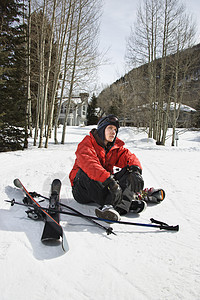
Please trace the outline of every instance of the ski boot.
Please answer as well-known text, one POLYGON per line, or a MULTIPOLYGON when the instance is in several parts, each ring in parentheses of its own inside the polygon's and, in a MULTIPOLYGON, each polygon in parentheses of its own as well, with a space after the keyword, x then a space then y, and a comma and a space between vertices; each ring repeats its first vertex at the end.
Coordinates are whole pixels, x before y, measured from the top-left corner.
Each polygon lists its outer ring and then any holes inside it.
POLYGON ((142 200, 132 200, 131 205, 129 211, 133 213, 137 213, 138 214, 145 210, 147 206, 146 202, 142 200))
POLYGON ((98 218, 111 220, 112 221, 118 221, 120 220, 120 216, 118 212, 114 209, 112 205, 105 205, 101 208, 99 208, 95 209, 95 213, 98 218))
POLYGON ((145 189, 141 192, 142 193, 138 195, 140 200, 141 199, 147 203, 157 203, 157 204, 164 200, 165 196, 165 191, 162 189, 149 188, 149 189, 147 188, 145 189))

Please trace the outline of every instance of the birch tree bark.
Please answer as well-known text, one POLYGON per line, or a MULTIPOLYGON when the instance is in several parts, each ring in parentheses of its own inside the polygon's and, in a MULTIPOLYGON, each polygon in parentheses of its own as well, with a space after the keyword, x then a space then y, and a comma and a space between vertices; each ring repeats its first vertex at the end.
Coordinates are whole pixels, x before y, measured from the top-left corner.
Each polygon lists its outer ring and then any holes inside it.
POLYGON ((40 107, 40 112, 41 122, 40 129, 39 146, 37 147, 42 148, 43 144, 43 139, 44 129, 46 110, 46 105, 44 97, 44 84, 45 86, 44 78, 45 74, 44 73, 44 59, 45 39, 45 18, 46 4, 46 0, 44 0, 43 4, 42 21, 41 28, 40 47, 39 66, 40 70, 39 71, 39 91, 40 93, 38 95, 38 104, 40 107))
POLYGON ((42 148, 43 144, 43 138, 45 122, 46 113, 47 97, 49 82, 49 77, 51 65, 52 46, 53 42, 54 28, 55 20, 55 16, 57 0, 54 0, 52 15, 51 30, 50 40, 49 43, 49 54, 48 59, 47 72, 45 81, 44 92, 43 102, 42 111, 43 112, 42 117, 41 125, 40 130, 40 139, 39 148, 42 148))
POLYGON ((61 72, 61 67, 63 55, 64 47, 65 42, 69 26, 70 14, 71 16, 72 1, 70 0, 68 9, 67 18, 65 22, 64 23, 66 10, 65 8, 65 4, 63 7, 62 12, 63 17, 61 18, 60 29, 60 33, 61 31, 60 37, 58 40, 57 57, 56 61, 57 61, 55 68, 53 86, 53 88, 51 100, 49 111, 48 125, 46 139, 45 144, 45 148, 49 147, 48 146, 48 143, 52 128, 53 118, 55 105, 55 101, 57 90, 60 72, 61 72), (65 25, 64 31, 63 28, 63 22, 65 25))
POLYGON ((66 83, 66 79, 68 68, 68 59, 70 46, 72 35, 73 22, 75 6, 75 1, 73 4, 71 0, 69 4, 69 13, 68 17, 70 18, 70 13, 71 13, 71 19, 69 28, 69 32, 67 41, 67 45, 66 49, 64 67, 64 72, 61 85, 61 93, 59 101, 57 113, 55 121, 54 136, 55 145, 56 144, 58 144, 57 133, 58 125, 59 121, 59 117, 61 110, 63 99, 64 92, 66 83), (72 14, 71 11, 71 9, 72 10, 72 14))
MULTIPOLYGON (((169 64, 170 57, 174 57, 175 53, 178 60, 178 54, 177 50, 181 51, 191 45, 191 41, 194 36, 194 25, 192 21, 185 12, 185 9, 179 0, 167 0, 163 1, 153 0, 145 0, 143 6, 139 7, 137 22, 134 29, 131 30, 131 34, 127 43, 127 60, 129 64, 135 62, 136 64, 147 63, 148 69, 148 74, 147 78, 148 82, 147 92, 151 115, 149 125, 149 137, 152 137, 160 143, 164 143, 166 135, 166 126, 168 123, 168 116, 167 111, 163 107, 173 98, 180 102, 180 93, 176 93, 176 89, 180 89, 180 81, 183 74, 184 64, 180 67, 176 60, 171 64, 169 64), (169 78, 171 78, 170 88, 169 86, 169 78), (177 41, 179 43, 179 47, 177 49, 177 41), (182 74, 180 72, 182 68, 182 74)), ((167 104, 167 109, 169 108, 170 104, 167 104)))
POLYGON ((27 76, 27 95, 28 99, 27 108, 28 122, 28 126, 30 133, 31 138, 32 136, 32 120, 31 103, 31 85, 30 87, 31 79, 31 64, 30 55, 31 37, 31 0, 29 0, 28 3, 28 16, 27 37, 27 76))
POLYGON ((23 13, 23 24, 26 25, 26 30, 24 30, 25 37, 26 57, 26 65, 27 85, 27 99, 26 112, 25 131, 24 148, 28 148, 28 138, 29 134, 32 138, 32 130, 31 111, 31 100, 30 81, 30 39, 31 41, 30 31, 31 25, 30 27, 31 21, 31 0, 29 0, 28 3, 28 9, 27 20, 27 24, 26 24, 25 17, 25 10, 23 13))
POLYGON ((194 63, 195 60, 190 51, 185 52, 184 57, 182 54, 183 49, 190 47, 193 41, 195 34, 195 28, 194 23, 192 23, 189 17, 182 15, 177 24, 175 32, 176 48, 176 52, 171 58, 171 68, 174 75, 174 85, 172 97, 174 104, 173 116, 172 123, 173 132, 171 145, 174 146, 175 144, 175 134, 177 125, 177 121, 180 113, 180 109, 183 96, 186 86, 186 75, 194 63))
POLYGON ((70 49, 72 58, 70 66, 70 70, 69 89, 67 100, 66 112, 64 120, 62 136, 61 142, 63 145, 65 141, 65 137, 68 115, 70 110, 72 95, 73 91, 78 87, 80 92, 81 87, 84 82, 84 90, 86 87, 86 82, 88 83, 98 63, 97 60, 98 56, 97 45, 96 41, 98 36, 99 24, 98 24, 100 13, 101 1, 97 0, 80 0, 75 2, 76 6, 76 14, 74 18, 75 34, 72 39, 70 49))
POLYGON ((77 57, 79 41, 80 31, 80 27, 82 12, 82 2, 83 1, 79 0, 78 15, 78 20, 76 30, 76 36, 75 45, 74 56, 72 72, 71 77, 69 93, 68 100, 66 108, 66 112, 64 120, 63 127, 62 137, 61 144, 64 144, 65 140, 65 136, 67 121, 68 116, 70 108, 71 102, 72 93, 73 89, 74 82, 75 72, 77 61, 77 57))

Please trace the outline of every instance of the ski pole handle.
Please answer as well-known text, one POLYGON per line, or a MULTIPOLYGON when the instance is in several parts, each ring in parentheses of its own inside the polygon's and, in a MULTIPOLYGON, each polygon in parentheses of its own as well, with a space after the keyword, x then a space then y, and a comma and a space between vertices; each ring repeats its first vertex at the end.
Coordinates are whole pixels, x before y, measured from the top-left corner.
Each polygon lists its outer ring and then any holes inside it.
POLYGON ((173 226, 171 226, 167 225, 169 226, 163 225, 161 225, 160 228, 161 229, 173 231, 179 231, 179 225, 173 226))
POLYGON ((173 231, 179 231, 179 225, 174 226, 168 225, 168 224, 161 221, 156 220, 152 218, 149 220, 153 223, 160 225, 160 229, 163 229, 173 231))

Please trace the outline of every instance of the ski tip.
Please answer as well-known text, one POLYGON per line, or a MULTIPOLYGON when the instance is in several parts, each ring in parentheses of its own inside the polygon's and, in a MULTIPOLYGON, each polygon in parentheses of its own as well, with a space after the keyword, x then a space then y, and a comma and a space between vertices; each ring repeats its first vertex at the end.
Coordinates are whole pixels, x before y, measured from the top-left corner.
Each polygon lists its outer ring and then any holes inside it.
POLYGON ((14 185, 19 188, 22 188, 22 185, 19 179, 17 178, 15 179, 14 180, 14 185))
POLYGON ((62 242, 62 248, 64 252, 68 252, 69 250, 69 244, 68 243, 65 235, 63 231, 62 242))
POLYGON ((61 180, 56 178, 56 179, 53 180, 52 184, 60 184, 61 186, 61 180))

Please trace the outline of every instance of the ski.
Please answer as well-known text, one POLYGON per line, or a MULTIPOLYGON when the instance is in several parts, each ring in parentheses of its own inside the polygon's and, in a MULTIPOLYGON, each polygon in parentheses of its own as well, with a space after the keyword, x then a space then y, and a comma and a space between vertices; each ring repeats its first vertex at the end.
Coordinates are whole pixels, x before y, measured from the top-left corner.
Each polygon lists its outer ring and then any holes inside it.
MULTIPOLYGON (((69 246, 62 228, 60 224, 43 208, 41 206, 30 194, 19 179, 15 179, 14 181, 14 185, 18 188, 22 190, 26 195, 29 201, 29 203, 32 202, 32 205, 26 204, 23 205, 27 206, 29 206, 33 207, 35 212, 39 212, 39 215, 44 218, 43 219, 45 222, 45 226, 47 222, 48 223, 47 227, 51 228, 52 237, 53 236, 54 236, 56 240, 62 239, 62 248, 66 253, 69 249, 69 246)), ((59 214, 59 211, 57 211, 57 214, 59 214)), ((43 234, 42 236, 41 240, 43 238, 43 234)))
MULTIPOLYGON (((58 179, 54 179, 51 185, 51 194, 49 200, 49 209, 53 209, 58 211, 56 212, 54 212, 48 211, 49 215, 59 224, 60 220, 59 206, 58 204, 60 200, 61 181, 58 179)), ((46 220, 41 240, 44 242, 52 240, 59 240, 60 236, 59 237, 59 232, 52 230, 51 223, 47 220, 46 220)))

